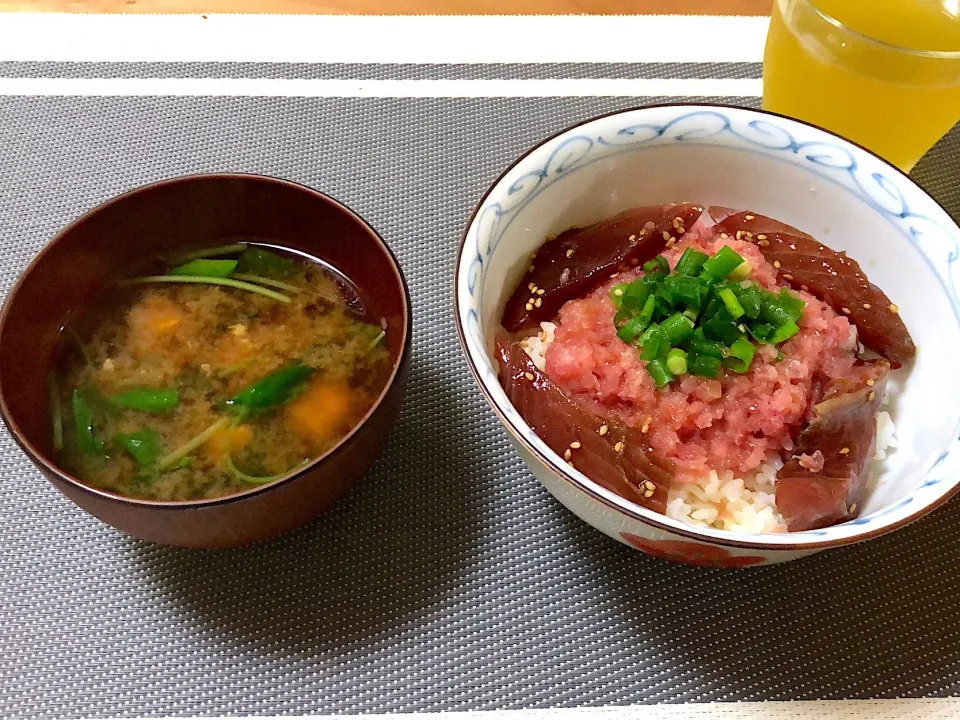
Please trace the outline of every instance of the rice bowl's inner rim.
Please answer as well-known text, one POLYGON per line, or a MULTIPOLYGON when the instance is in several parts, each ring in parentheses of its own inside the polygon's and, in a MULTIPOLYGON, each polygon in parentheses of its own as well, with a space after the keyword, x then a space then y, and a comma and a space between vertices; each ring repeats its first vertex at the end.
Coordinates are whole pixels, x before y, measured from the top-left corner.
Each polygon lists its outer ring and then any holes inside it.
MULTIPOLYGON (((817 142, 833 142, 851 155, 862 153, 867 164, 877 163, 885 170, 905 180, 908 190, 930 206, 945 224, 960 236, 960 231, 943 208, 904 174, 868 150, 814 125, 766 111, 707 104, 673 104, 648 106, 613 112, 590 119, 562 131, 536 145, 514 161, 488 189, 476 206, 462 235, 455 275, 455 310, 458 334, 472 372, 491 407, 519 442, 557 475, 605 505, 641 522, 675 534, 730 547, 754 549, 812 550, 845 545, 885 534, 925 515, 947 502, 960 488, 960 478, 936 483, 943 487, 933 489, 922 483, 905 497, 881 511, 884 517, 868 516, 820 530, 778 534, 741 535, 727 531, 693 527, 641 507, 603 488, 578 471, 569 467, 535 434, 514 409, 500 386, 488 353, 471 338, 468 323, 472 321, 479 337, 480 329, 476 311, 470 303, 470 268, 466 254, 469 239, 477 232, 477 221, 491 199, 507 196, 512 186, 529 173, 521 168, 531 157, 592 125, 614 117, 667 114, 671 110, 717 112, 750 117, 767 122, 774 120, 784 124, 784 132, 793 137, 787 129, 821 135, 817 142), (906 507, 919 497, 922 501, 912 506, 919 509, 906 512, 906 507)), ((913 244, 938 278, 944 292, 949 295, 943 279, 920 248, 913 244)), ((950 453, 946 450, 926 473, 942 463, 950 453)), ((814 173, 811 168, 797 164, 801 168, 814 173)), ((731 151, 740 149, 730 144, 731 151)), ((786 160, 770 156, 770 160, 786 160)), ((688 144, 696 144, 695 137, 688 144)))

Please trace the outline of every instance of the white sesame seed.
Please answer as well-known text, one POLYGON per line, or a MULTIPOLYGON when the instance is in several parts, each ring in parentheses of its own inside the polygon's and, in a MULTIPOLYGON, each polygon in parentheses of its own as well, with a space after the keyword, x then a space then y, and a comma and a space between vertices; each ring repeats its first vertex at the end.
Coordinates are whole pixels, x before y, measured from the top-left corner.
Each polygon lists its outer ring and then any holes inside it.
POLYGON ((569 448, 564 451, 563 458, 568 461, 571 459, 572 455, 571 451, 569 448))
POLYGON ((604 436, 608 431, 608 427, 607 425, 603 425, 599 428, 599 432, 598 430, 600 436, 604 436))
POLYGON ((578 449, 581 447, 581 443, 578 441, 574 441, 570 443, 569 447, 574 450, 578 449))
POLYGON ((624 447, 624 443, 622 441, 618 441, 614 447, 615 451, 618 453, 622 452, 622 451, 624 447))
POLYGON ((533 381, 534 380, 534 376, 531 372, 526 372, 525 374, 525 378, 529 381, 533 381))

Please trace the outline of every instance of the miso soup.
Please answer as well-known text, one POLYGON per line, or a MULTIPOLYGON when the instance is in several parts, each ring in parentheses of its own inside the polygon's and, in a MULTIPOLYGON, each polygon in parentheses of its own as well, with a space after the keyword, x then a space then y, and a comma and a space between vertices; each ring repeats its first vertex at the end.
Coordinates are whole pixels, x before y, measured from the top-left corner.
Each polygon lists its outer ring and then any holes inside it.
POLYGON ((391 366, 385 340, 389 328, 365 306, 359 291, 342 274, 320 262, 277 249, 246 243, 220 247, 165 261, 151 274, 120 283, 108 301, 66 326, 57 368, 52 383, 53 441, 65 468, 91 486, 128 496, 161 501, 183 501, 221 497, 273 481, 301 467, 339 442, 370 408, 383 389, 391 366))

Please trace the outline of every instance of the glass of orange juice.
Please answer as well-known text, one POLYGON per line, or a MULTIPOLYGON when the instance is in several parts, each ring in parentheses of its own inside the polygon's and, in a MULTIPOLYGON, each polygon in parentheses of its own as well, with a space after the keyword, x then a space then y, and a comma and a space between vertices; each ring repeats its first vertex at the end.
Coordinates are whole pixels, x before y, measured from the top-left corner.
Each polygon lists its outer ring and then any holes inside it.
POLYGON ((960 0, 774 0, 763 65, 763 108, 816 124, 858 142, 907 172, 960 118, 960 0))

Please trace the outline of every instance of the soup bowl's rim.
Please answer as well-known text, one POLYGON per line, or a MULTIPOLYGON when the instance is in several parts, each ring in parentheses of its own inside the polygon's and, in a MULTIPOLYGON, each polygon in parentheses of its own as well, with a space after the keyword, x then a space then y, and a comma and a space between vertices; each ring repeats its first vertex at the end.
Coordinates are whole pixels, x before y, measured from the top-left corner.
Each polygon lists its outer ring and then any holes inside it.
POLYGON ((312 195, 330 204, 347 215, 371 237, 388 259, 396 282, 402 291, 402 314, 404 329, 399 352, 381 392, 368 410, 338 443, 305 465, 274 481, 233 494, 215 498, 186 501, 164 501, 136 498, 100 489, 85 483, 52 462, 28 440, 10 413, 3 388, 0 383, 0 416, 15 441, 29 458, 46 472, 79 491, 117 503, 159 510, 183 510, 208 508, 246 500, 268 492, 308 474, 322 464, 333 461, 340 450, 349 443, 375 413, 393 389, 409 354, 412 343, 412 305, 408 286, 397 258, 379 232, 357 212, 332 196, 301 183, 262 174, 233 172, 215 172, 190 174, 168 178, 135 187, 108 199, 81 214, 60 230, 49 240, 19 275, 0 309, 0 338, 11 308, 22 286, 28 277, 44 260, 48 252, 67 235, 94 216, 120 202, 167 186, 212 180, 233 180, 252 181, 281 186, 312 195))
POLYGON ((588 478, 586 484, 564 464, 555 460, 526 438, 522 429, 537 436, 522 417, 517 422, 509 417, 485 385, 484 376, 476 362, 466 337, 465 320, 460 309, 460 279, 466 258, 464 252, 478 216, 490 196, 511 173, 537 151, 565 135, 592 123, 623 115, 649 110, 692 109, 716 110, 754 115, 757 119, 770 118, 797 124, 823 133, 838 142, 875 159, 928 199, 957 227, 943 206, 915 183, 907 174, 867 148, 818 125, 772 111, 708 102, 662 103, 628 107, 592 116, 566 127, 538 142, 517 156, 490 184, 472 209, 460 239, 453 277, 453 311, 460 346, 475 381, 489 405, 514 441, 518 443, 540 464, 578 492, 584 494, 610 511, 671 535, 678 535, 706 544, 771 552, 814 551, 851 545, 896 531, 940 508, 960 492, 960 476, 953 480, 943 494, 922 505, 912 513, 874 528, 824 540, 790 541, 791 533, 750 535, 724 531, 702 532, 695 526, 668 522, 666 517, 605 490, 588 478))

